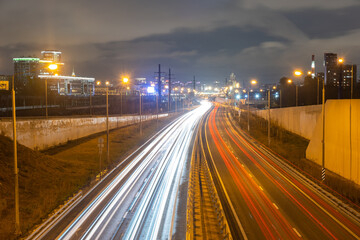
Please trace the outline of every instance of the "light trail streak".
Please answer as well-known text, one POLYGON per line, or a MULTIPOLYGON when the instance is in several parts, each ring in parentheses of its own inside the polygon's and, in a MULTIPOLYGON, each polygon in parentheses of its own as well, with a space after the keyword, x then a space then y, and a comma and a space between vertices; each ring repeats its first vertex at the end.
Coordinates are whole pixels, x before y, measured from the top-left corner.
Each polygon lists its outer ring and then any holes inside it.
POLYGON ((284 217, 281 213, 277 211, 275 212, 271 201, 263 191, 258 191, 259 188, 257 184, 250 173, 246 174, 246 172, 243 167, 230 149, 220 135, 220 134, 215 123, 215 117, 218 107, 215 107, 209 119, 209 124, 210 132, 217 148, 221 155, 229 171, 243 196, 247 199, 246 203, 251 210, 264 234, 264 235, 275 239, 274 232, 279 236, 282 236, 275 227, 273 233, 268 227, 272 222, 269 217, 272 216, 276 219, 279 225, 288 236, 289 238, 293 239, 295 236, 291 230, 292 228, 288 221, 284 217), (244 178, 250 184, 247 190, 245 184, 239 179, 244 178), (228 158, 224 151, 226 150, 230 158, 228 158), (250 190, 249 192, 249 187, 254 192, 252 195, 250 190), (262 201, 260 202, 256 196, 259 196, 262 201))
POLYGON ((336 238, 329 228, 325 227, 324 223, 319 220, 302 204, 288 191, 284 187, 284 186, 270 174, 269 170, 267 170, 258 163, 247 151, 251 151, 255 154, 266 163, 269 167, 275 171, 285 180, 290 184, 325 213, 353 236, 353 237, 358 238, 359 228, 337 211, 337 210, 322 199, 307 187, 305 186, 292 176, 288 172, 283 169, 275 162, 246 141, 243 137, 239 135, 229 121, 226 121, 232 132, 236 138, 235 140, 226 128, 225 129, 228 135, 232 140, 243 152, 268 178, 270 180, 286 195, 304 211, 313 221, 316 224, 321 228, 329 235, 334 239, 336 238), (238 140, 247 147, 246 150, 240 146, 238 140))
POLYGON ((115 236, 119 224, 114 228, 110 229, 109 225, 114 225, 113 219, 116 219, 119 209, 127 207, 126 215, 134 207, 132 202, 129 207, 125 202, 135 190, 137 196, 134 201, 138 201, 135 207, 134 214, 124 235, 123 239, 132 239, 136 236, 146 236, 146 239, 157 239, 159 235, 168 234, 172 231, 169 219, 173 219, 174 207, 176 207, 176 201, 178 186, 180 182, 183 167, 186 161, 192 138, 200 119, 211 107, 211 103, 204 103, 199 107, 184 115, 167 128, 156 138, 117 175, 108 185, 82 212, 59 237, 58 239, 103 239, 104 234, 115 236), (143 177, 148 171, 150 175, 146 179, 146 189, 142 183, 139 189, 134 187, 143 177), (81 236, 77 236, 79 229, 86 229, 81 236), (143 191, 141 198, 137 199, 138 195, 143 191))

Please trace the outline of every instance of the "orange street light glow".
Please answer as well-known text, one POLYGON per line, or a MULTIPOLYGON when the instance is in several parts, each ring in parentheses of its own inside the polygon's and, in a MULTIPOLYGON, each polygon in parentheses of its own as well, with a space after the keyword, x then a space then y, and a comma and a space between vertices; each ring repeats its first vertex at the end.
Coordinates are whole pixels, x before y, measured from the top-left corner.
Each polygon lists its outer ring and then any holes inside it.
POLYGON ((290 85, 292 83, 292 79, 288 79, 287 81, 290 85))
POLYGON ((345 61, 343 60, 345 59, 342 58, 338 59, 338 61, 339 63, 343 63, 345 61))
POLYGON ((126 77, 124 77, 123 80, 124 83, 128 83, 129 79, 126 77))
POLYGON ((251 84, 253 85, 257 84, 257 80, 253 79, 252 81, 251 79, 251 84))
POLYGON ((96 83, 98 86, 102 84, 100 83, 102 82, 98 81, 96 83))
POLYGON ((298 70, 297 69, 294 73, 295 76, 301 76, 302 74, 302 72, 298 70))
POLYGON ((57 64, 51 64, 47 67, 51 70, 56 70, 58 68, 57 64))

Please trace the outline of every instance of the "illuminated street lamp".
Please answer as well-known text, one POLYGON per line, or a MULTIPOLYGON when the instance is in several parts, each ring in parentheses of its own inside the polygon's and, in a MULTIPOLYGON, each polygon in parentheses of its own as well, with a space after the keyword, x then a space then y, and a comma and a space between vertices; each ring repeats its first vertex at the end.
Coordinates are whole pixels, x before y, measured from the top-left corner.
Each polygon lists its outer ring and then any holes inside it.
MULTIPOLYGON (((299 85, 295 84, 296 90, 296 106, 298 106, 298 86, 299 85)), ((296 70, 295 72, 294 70, 294 75, 298 77, 302 75, 303 74, 302 71, 298 70, 296 70)))
MULTIPOLYGON (((121 109, 120 114, 121 115, 123 114, 122 105, 123 107, 122 94, 122 89, 123 89, 121 85, 120 88, 120 111, 121 109)), ((122 77, 122 82, 125 84, 129 83, 129 78, 125 77, 123 79, 122 77)), ((128 90, 128 87, 127 88, 128 90)))
MULTIPOLYGON (((46 118, 48 118, 48 113, 47 94, 48 96, 47 91, 47 78, 45 78, 45 104, 46 118)), ((54 71, 58 69, 58 65, 56 64, 50 64, 48 67, 49 70, 54 71)))
MULTIPOLYGON (((250 101, 250 89, 248 89, 248 132, 250 132, 250 107, 249 103, 250 101)), ((257 84, 257 80, 253 79, 252 79, 250 83, 252 84, 250 85, 255 85, 257 84)))

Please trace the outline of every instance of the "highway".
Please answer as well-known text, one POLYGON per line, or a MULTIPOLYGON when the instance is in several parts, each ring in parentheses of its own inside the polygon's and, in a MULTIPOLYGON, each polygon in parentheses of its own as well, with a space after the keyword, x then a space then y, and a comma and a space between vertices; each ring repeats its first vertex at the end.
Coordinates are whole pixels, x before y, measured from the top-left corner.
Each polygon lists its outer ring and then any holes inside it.
MULTIPOLYGON (((186 204, 186 199, 179 198, 179 187, 188 177, 184 168, 192 147, 194 136, 201 118, 211 107, 211 103, 205 102, 202 105, 180 117, 163 129, 149 141, 132 154, 111 172, 97 185, 85 195, 63 216, 36 235, 32 237, 36 239, 170 239, 176 231, 176 224, 179 210, 186 214, 186 208, 179 209, 181 199, 186 204)), ((186 222, 184 218, 184 225, 186 230, 186 222)), ((184 229, 183 237, 186 231, 184 229)))
POLYGON ((327 193, 284 160, 248 136, 231 122, 225 107, 218 105, 208 114, 200 129, 201 148, 206 159, 211 167, 213 177, 234 239, 360 239, 359 214, 348 206, 343 204, 333 196, 327 193))

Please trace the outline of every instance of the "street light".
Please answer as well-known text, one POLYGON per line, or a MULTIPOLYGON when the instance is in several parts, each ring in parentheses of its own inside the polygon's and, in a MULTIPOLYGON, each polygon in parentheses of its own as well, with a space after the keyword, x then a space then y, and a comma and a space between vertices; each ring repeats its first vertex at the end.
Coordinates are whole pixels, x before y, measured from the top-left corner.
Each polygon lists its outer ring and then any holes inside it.
MULTIPOLYGON (((120 101, 121 99, 120 107, 121 109, 120 114, 121 116, 123 111, 122 110, 122 104, 123 106, 122 101, 122 86, 120 86, 120 101)), ((129 78, 125 77, 123 79, 122 77, 122 81, 125 85, 126 84, 129 82, 129 78)))
MULTIPOLYGON (((298 84, 295 84, 296 90, 296 106, 298 106, 298 84)), ((295 72, 294 70, 294 75, 299 77, 303 74, 302 71, 298 70, 296 70, 295 72)))
MULTIPOLYGON (((48 113, 47 94, 48 96, 47 91, 47 78, 45 78, 45 106, 46 104, 45 109, 46 107, 45 111, 46 109, 46 118, 48 118, 48 113)), ((58 69, 58 65, 56 64, 50 64, 48 67, 49 70, 54 71, 58 69)))
MULTIPOLYGON (((249 103, 250 99, 250 89, 248 89, 248 132, 250 132, 250 107, 249 103)), ((254 79, 250 81, 251 85, 255 85, 257 84, 257 80, 254 79)))
POLYGON ((139 107, 140 123, 140 135, 142 135, 142 97, 141 90, 133 90, 139 93, 139 107))
POLYGON ((107 163, 109 163, 109 117, 108 100, 108 87, 110 83, 108 82, 110 81, 106 81, 105 83, 106 87, 106 118, 107 134, 107 163))

